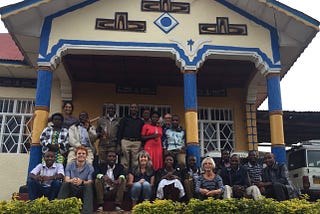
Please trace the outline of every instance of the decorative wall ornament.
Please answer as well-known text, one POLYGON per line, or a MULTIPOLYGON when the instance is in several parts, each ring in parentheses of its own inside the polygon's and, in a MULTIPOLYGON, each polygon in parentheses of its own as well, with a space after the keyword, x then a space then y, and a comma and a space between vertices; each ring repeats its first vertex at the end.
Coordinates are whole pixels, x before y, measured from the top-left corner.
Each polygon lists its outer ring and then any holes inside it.
POLYGON ((207 38, 200 39, 196 41, 196 42, 191 39, 190 39, 186 42, 183 41, 179 39, 175 38, 171 38, 170 41, 172 41, 179 45, 180 48, 183 49, 184 52, 191 62, 195 58, 198 51, 203 45, 204 43, 208 43, 212 41, 211 39, 207 38))
POLYGON ((141 10, 143 11, 158 12, 162 12, 181 13, 190 13, 190 4, 185 2, 173 2, 170 0, 149 1, 146 1, 142 0, 141 5, 141 10))
POLYGON ((163 13, 159 18, 154 21, 154 24, 158 26, 161 30, 167 34, 168 33, 172 30, 179 24, 177 20, 172 17, 169 13, 163 13))
POLYGON ((126 12, 116 12, 115 14, 115 18, 113 19, 107 19, 97 18, 96 21, 95 29, 106 30, 117 30, 126 31, 145 32, 146 30, 146 22, 144 21, 136 21, 128 20, 128 13, 126 12))
POLYGON ((229 22, 228 17, 216 17, 216 24, 204 23, 199 23, 199 33, 202 34, 207 34, 226 35, 247 35, 247 25, 243 24, 229 24, 229 22))

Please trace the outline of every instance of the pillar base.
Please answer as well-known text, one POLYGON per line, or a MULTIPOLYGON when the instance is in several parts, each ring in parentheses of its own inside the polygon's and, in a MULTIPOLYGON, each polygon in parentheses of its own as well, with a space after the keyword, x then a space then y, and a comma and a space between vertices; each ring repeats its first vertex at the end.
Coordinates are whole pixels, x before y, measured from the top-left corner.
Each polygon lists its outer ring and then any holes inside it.
POLYGON ((277 145, 278 146, 272 146, 271 151, 275 156, 276 161, 280 163, 286 163, 286 155, 285 146, 281 146, 277 145))
POLYGON ((197 167, 200 167, 200 149, 199 145, 188 145, 187 148, 187 157, 191 156, 195 156, 197 159, 197 167))
POLYGON ((42 157, 42 147, 39 145, 32 145, 30 149, 30 155, 28 171, 28 176, 29 174, 32 170, 34 168, 40 163, 41 163, 42 157))

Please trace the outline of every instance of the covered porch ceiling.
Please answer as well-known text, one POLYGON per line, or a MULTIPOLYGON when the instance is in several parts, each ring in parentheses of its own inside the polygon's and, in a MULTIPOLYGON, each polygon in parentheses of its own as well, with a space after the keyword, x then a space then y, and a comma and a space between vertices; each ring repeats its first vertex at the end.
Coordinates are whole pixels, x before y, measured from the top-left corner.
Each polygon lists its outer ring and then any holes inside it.
MULTIPOLYGON (((70 54, 63 57, 62 61, 71 82, 83 82, 110 83, 122 85, 151 87, 164 86, 183 86, 183 75, 173 59, 164 57, 121 56, 109 55, 80 55, 70 54)), ((198 82, 198 88, 203 89, 214 89, 237 88, 245 87, 251 77, 256 71, 254 63, 247 61, 234 60, 208 59, 198 72, 197 78, 198 82)))

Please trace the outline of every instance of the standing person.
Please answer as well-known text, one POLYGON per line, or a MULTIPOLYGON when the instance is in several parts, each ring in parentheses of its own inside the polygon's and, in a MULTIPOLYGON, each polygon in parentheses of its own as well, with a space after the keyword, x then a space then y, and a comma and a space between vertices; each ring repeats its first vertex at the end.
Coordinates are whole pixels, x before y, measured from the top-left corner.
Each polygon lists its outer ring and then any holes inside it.
POLYGON ((205 199, 209 197, 213 197, 217 199, 220 198, 224 191, 224 187, 222 179, 219 175, 214 173, 215 164, 214 160, 210 157, 206 157, 202 162, 201 166, 204 173, 200 175, 196 182, 196 186, 195 190, 201 200, 205 199))
POLYGON ((163 162, 162 145, 161 138, 163 133, 162 132, 162 128, 157 125, 157 123, 160 117, 159 113, 154 111, 151 115, 151 124, 145 123, 142 129, 141 135, 142 139, 142 140, 146 142, 144 146, 144 150, 149 153, 150 157, 151 157, 152 163, 154 170, 159 170, 157 169, 162 168, 163 162))
POLYGON ((274 154, 270 153, 266 153, 264 157, 264 159, 266 166, 263 170, 262 175, 262 182, 258 183, 258 186, 262 189, 262 193, 268 197, 273 198, 279 201, 287 200, 293 197, 298 197, 292 193, 295 193, 294 189, 289 178, 288 172, 287 168, 285 164, 276 162, 274 154), (293 195, 288 194, 290 193, 293 194, 293 195))
POLYGON ((166 135, 165 137, 166 130, 170 128, 171 127, 172 119, 172 115, 169 113, 167 113, 164 115, 162 127, 163 131, 162 142, 164 142, 166 135))
POLYGON ((221 176, 225 185, 224 199, 225 198, 232 198, 230 197, 239 198, 246 196, 252 196, 253 200, 258 200, 261 195, 261 194, 258 187, 254 185, 250 185, 248 178, 248 174, 247 170, 244 166, 240 165, 240 159, 239 155, 235 154, 233 154, 230 159, 230 167, 224 168, 223 168, 221 172, 221 176))
POLYGON ((122 157, 121 163, 123 164, 127 172, 128 169, 133 167, 137 165, 136 161, 136 157, 137 153, 141 150, 141 131, 144 124, 144 121, 138 116, 139 109, 137 104, 131 104, 130 107, 129 111, 129 115, 121 119, 118 131, 118 144, 121 145, 122 157))
POLYGON ((109 151, 107 154, 107 162, 99 164, 96 178, 95 182, 96 196, 98 207, 97 211, 102 213, 103 209, 104 199, 115 199, 115 211, 123 211, 120 206, 122 203, 125 190, 126 186, 126 181, 124 167, 121 163, 116 163, 117 156, 114 151, 109 151))
POLYGON ((62 164, 64 164, 65 159, 67 155, 69 142, 69 138, 68 131, 67 129, 62 127, 62 124, 64 120, 64 118, 61 113, 56 113, 51 116, 52 126, 49 126, 45 128, 40 136, 40 143, 42 147, 42 153, 44 154, 48 151, 50 150, 55 152, 55 162, 62 164))
POLYGON ((189 200, 195 196, 195 184, 198 179, 198 178, 200 175, 200 170, 197 166, 197 157, 195 156, 188 156, 187 161, 187 167, 183 169, 182 169, 181 173, 182 175, 182 179, 184 186, 186 194, 187 200, 189 200))
POLYGON ((127 185, 132 188, 131 189, 131 193, 132 205, 135 206, 139 200, 150 200, 151 198, 153 188, 155 180, 155 173, 152 166, 152 162, 148 152, 147 152, 143 150, 138 153, 138 166, 133 169, 129 170, 128 177, 128 181, 127 185))
POLYGON ((107 154, 109 151, 113 151, 119 153, 121 148, 117 148, 117 134, 119 126, 119 119, 116 114, 115 104, 108 104, 106 108, 106 113, 104 116, 100 117, 97 123, 97 135, 99 139, 99 147, 98 145, 99 153, 98 151, 99 161, 102 163, 106 163, 107 159, 107 154))
POLYGON ((93 162, 95 149, 93 145, 93 143, 97 137, 95 127, 90 124, 90 122, 89 117, 87 112, 81 112, 79 115, 79 123, 77 124, 72 125, 69 129, 69 146, 70 144, 68 159, 68 163, 69 163, 75 160, 76 156, 75 152, 76 148, 82 145, 83 146, 87 148, 87 160, 91 165, 93 162))
POLYGON ((86 161, 88 153, 87 147, 82 146, 75 148, 76 160, 72 162, 67 164, 65 171, 65 178, 58 195, 58 199, 64 199, 70 197, 77 197, 82 199, 83 205, 81 213, 85 214, 89 214, 93 213, 93 177, 94 169, 92 165, 86 161))
POLYGON ((69 129, 72 125, 77 123, 79 122, 78 118, 77 118, 72 115, 74 108, 73 103, 70 101, 64 101, 63 106, 63 114, 64 118, 63 127, 69 129))
POLYGON ((39 197, 44 196, 51 200, 55 199, 57 197, 61 184, 60 180, 64 178, 64 170, 63 165, 55 162, 55 152, 50 150, 44 153, 44 159, 45 163, 41 163, 36 166, 30 173, 27 184, 29 196, 29 200, 34 200, 39 197))
POLYGON ((143 109, 142 114, 142 120, 145 122, 143 123, 147 123, 150 124, 151 122, 151 114, 150 109, 143 109))
POLYGON ((171 127, 165 131, 165 139, 163 143, 164 153, 165 154, 172 154, 174 157, 177 164, 177 167, 184 168, 186 164, 185 165, 186 159, 186 143, 185 138, 186 134, 184 129, 179 125, 180 120, 178 115, 172 115, 172 120, 171 127))

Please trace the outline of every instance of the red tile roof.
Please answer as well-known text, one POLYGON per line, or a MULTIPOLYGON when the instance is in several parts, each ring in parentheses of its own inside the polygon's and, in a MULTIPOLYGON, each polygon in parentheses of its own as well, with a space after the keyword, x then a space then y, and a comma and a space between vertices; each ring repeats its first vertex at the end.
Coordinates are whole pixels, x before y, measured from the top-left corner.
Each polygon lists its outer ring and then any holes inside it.
POLYGON ((22 54, 18 48, 14 41, 8 33, 0 33, 0 60, 6 60, 23 61, 24 59, 24 58, 22 54))

